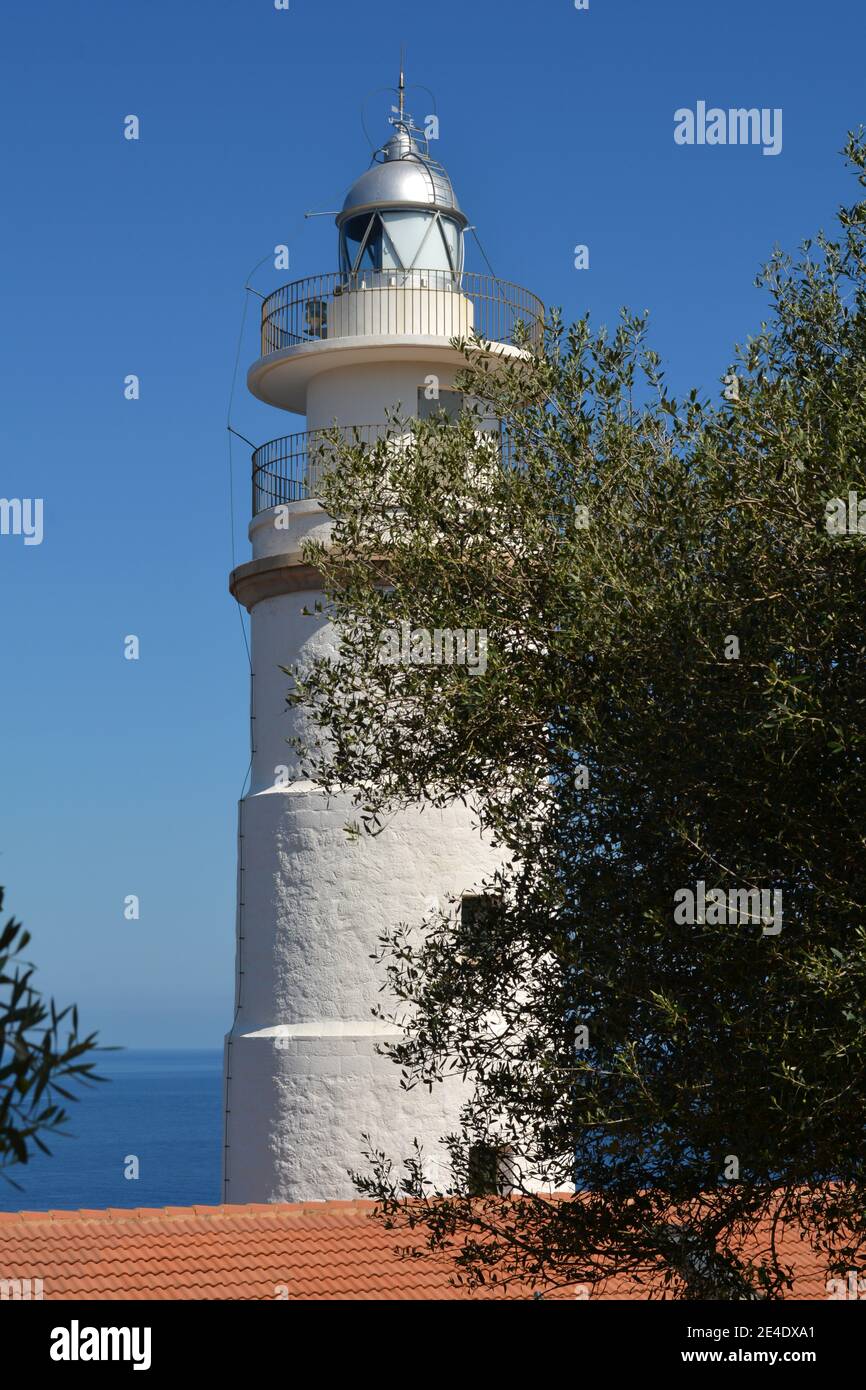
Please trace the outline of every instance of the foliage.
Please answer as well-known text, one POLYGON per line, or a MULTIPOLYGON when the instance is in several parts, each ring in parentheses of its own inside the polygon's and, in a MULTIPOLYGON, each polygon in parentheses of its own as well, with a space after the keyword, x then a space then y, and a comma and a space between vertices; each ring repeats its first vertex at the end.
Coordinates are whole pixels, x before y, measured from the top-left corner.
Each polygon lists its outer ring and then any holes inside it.
MULTIPOLYGON (((331 543, 307 550, 323 574, 342 655, 295 671, 291 700, 307 709, 307 767, 323 787, 356 790, 362 833, 376 833, 397 807, 467 801, 504 860, 486 914, 442 910, 421 937, 414 922, 383 932, 382 954, 392 995, 413 1009, 405 1040, 391 1049, 409 1084, 434 1085, 455 1070, 471 1083, 459 1130, 449 1140, 456 1181, 447 1192, 431 1189, 418 1154, 401 1169, 382 1153, 359 1181, 393 1224, 424 1225, 433 1245, 451 1249, 469 1283, 518 1277, 543 1287, 641 1270, 651 1289, 682 1297, 782 1297, 789 1283, 777 1236, 785 1222, 803 1226, 832 1271, 852 1268, 862 1244, 866 1049, 861 1021, 866 977, 864 536, 827 530, 827 503, 866 489, 866 200, 841 211, 838 239, 819 236, 796 261, 777 251, 759 279, 771 298, 770 318, 742 349, 718 401, 672 396, 642 320, 625 313, 613 334, 550 320, 544 351, 507 356, 468 342, 460 386, 475 405, 458 420, 416 421, 411 438, 365 447, 335 440, 321 501, 334 520, 331 543), (456 664, 382 662, 382 635, 406 621, 414 629, 487 632, 486 671, 456 664), (781 891, 782 931, 757 921, 677 922, 674 895, 703 881, 709 888, 781 891), (467 1173, 480 1145, 509 1155, 510 1182, 525 1198, 467 1195, 467 1173), (577 1196, 551 1202, 536 1195, 539 1185, 559 1191, 574 1179, 577 1196)), ((866 181, 863 133, 845 150, 862 186, 866 181)))
MULTIPOLYGON (((16 1164, 27 1164, 35 1148, 49 1154, 45 1138, 62 1131, 69 1116, 60 1101, 78 1099, 68 1084, 102 1080, 93 1073, 94 1062, 84 1059, 96 1049, 96 1035, 79 1036, 77 1008, 73 1005, 58 1011, 53 999, 45 1003, 33 985, 34 967, 21 957, 30 940, 30 935, 15 918, 9 918, 0 931, 0 1048, 0 1172, 16 1164)), ((3 891, 0 887, 0 909, 3 904, 3 891)))

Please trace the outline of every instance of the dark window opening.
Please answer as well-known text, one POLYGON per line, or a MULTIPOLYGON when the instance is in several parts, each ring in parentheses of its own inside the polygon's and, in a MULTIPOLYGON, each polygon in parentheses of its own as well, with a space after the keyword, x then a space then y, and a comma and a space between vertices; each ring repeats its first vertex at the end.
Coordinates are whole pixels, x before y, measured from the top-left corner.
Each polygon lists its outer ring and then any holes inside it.
POLYGON ((473 930, 486 927, 490 924, 502 913, 502 898, 497 894, 465 894, 460 901, 460 915, 462 927, 473 930))
POLYGON ((500 1165, 500 1149, 496 1146, 484 1144, 470 1146, 468 1157, 467 1183, 469 1196, 499 1195, 501 1190, 500 1165))
POLYGON ((418 417, 423 420, 431 418, 437 415, 443 415, 452 420, 457 419, 463 409, 464 398, 462 393, 448 388, 439 388, 437 396, 431 399, 426 395, 428 387, 418 387, 418 417))
POLYGON ((305 302, 305 330, 308 337, 315 338, 325 338, 327 334, 327 317, 328 305, 326 300, 318 299, 310 299, 305 302))

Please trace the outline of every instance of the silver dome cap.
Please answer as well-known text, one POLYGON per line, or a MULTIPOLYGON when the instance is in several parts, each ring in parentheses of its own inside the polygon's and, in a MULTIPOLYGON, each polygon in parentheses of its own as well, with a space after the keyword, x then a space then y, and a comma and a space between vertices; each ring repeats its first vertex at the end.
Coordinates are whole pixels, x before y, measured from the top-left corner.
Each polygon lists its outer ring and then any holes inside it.
POLYGON ((449 177, 443 167, 432 159, 416 138, 413 129, 408 122, 401 121, 388 141, 377 153, 370 168, 353 183, 335 220, 339 228, 350 218, 368 211, 400 207, 437 210, 453 218, 463 228, 469 222, 460 208, 449 177))

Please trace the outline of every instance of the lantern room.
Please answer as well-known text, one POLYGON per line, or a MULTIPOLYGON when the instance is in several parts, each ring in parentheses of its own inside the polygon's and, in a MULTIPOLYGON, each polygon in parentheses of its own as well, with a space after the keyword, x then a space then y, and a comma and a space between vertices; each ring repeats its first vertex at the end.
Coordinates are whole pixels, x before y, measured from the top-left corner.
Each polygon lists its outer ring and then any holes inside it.
POLYGON ((463 236, 468 221, 459 206, 449 178, 443 167, 430 157, 427 139, 403 113, 402 90, 400 109, 390 118, 395 132, 374 157, 371 167, 354 182, 336 219, 340 238, 340 265, 343 275, 383 272, 383 279, 409 284, 429 283, 438 288, 458 287, 463 267, 463 236))

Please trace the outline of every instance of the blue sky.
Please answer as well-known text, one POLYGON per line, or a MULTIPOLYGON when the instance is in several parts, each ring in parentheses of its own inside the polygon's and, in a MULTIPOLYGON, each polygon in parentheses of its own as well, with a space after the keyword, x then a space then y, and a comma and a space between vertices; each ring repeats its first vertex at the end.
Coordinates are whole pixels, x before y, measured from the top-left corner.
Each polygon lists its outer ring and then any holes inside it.
MULTIPOLYGON (((233 555, 225 423, 247 273, 280 242, 290 245, 290 273, 263 265, 252 280, 259 290, 336 267, 336 236, 331 219, 304 220, 304 211, 334 209, 370 157, 360 115, 380 142, 401 42, 406 42, 408 79, 434 90, 442 158, 496 271, 576 315, 612 324, 621 305, 651 310, 652 336, 676 389, 716 390, 734 344, 758 325, 765 307, 752 279, 775 242, 792 248, 831 218, 855 188, 837 155, 848 129, 866 119, 863 79, 866 21, 862 0, 735 0, 709 7, 690 0, 592 0, 586 13, 567 0, 357 4, 294 0, 286 13, 264 0, 150 0, 144 4, 43 2, 7 8, 0 30, 2 141, 0 404, 0 496, 44 498, 44 543, 0 535, 3 682, 0 871, 8 905, 31 929, 41 988, 80 1007, 83 1025, 124 1046, 219 1046, 232 1009, 236 805, 247 769, 247 664, 237 612, 225 586, 233 555), (775 158, 751 147, 675 146, 673 111, 697 104, 783 108, 783 151, 775 158), (123 638, 133 632, 141 641, 140 661, 123 660, 123 638), (139 115, 141 140, 123 140, 123 118, 139 115), (590 270, 573 269, 575 244, 590 246, 590 270), (126 895, 140 895, 140 920, 123 919, 126 895), (138 374, 142 398, 124 400, 123 379, 138 374)), ((234 426, 258 442, 301 427, 248 397, 239 373, 234 426)), ((235 448, 235 553, 244 558, 250 463, 242 446, 235 448)), ((256 356, 254 302, 242 346, 242 369, 256 356)), ((418 118, 434 109, 423 91, 407 103, 418 118)), ((470 245, 469 267, 486 269, 470 245)))

